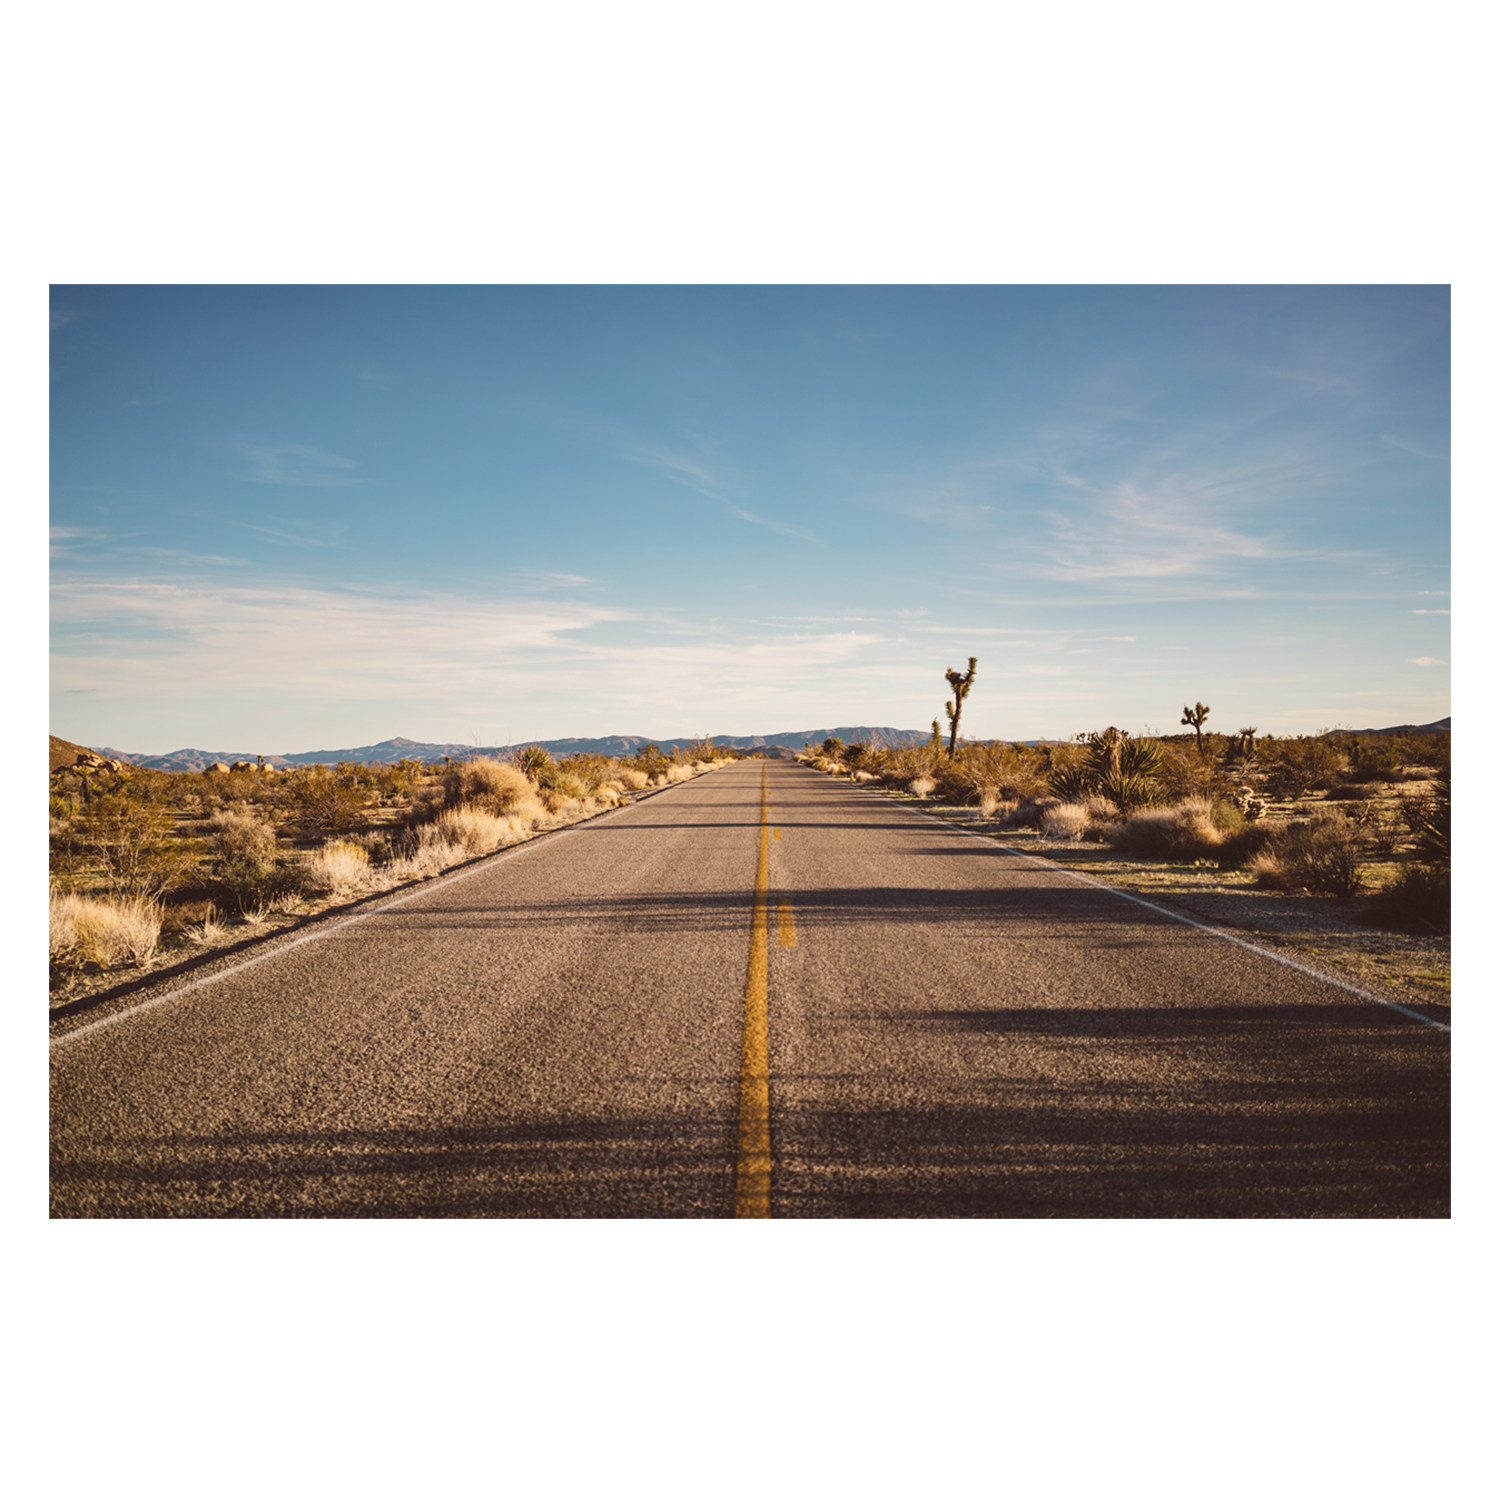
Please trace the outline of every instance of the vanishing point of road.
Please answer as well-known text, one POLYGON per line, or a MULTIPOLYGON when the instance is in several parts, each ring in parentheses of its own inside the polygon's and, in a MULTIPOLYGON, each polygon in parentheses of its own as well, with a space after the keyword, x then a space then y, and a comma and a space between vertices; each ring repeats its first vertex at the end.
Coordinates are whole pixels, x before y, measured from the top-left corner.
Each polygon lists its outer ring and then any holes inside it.
POLYGON ((65 1023, 52 1042, 53 1217, 884 1217, 1443 1216, 1449 1213, 1449 1035, 1445 1027, 1124 896, 793 764, 747 760, 235 956, 65 1023))

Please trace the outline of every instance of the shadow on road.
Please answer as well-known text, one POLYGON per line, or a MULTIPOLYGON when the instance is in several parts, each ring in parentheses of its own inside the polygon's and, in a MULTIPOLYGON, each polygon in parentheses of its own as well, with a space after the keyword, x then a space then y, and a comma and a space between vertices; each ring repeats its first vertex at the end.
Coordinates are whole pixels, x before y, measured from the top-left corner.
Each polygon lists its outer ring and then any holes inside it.
POLYGON ((716 1217, 732 1215, 734 1146, 732 1091, 726 1088, 724 1118, 557 1117, 524 1122, 331 1131, 269 1130, 148 1138, 102 1136, 91 1153, 53 1165, 54 1217, 643 1217, 716 1217))

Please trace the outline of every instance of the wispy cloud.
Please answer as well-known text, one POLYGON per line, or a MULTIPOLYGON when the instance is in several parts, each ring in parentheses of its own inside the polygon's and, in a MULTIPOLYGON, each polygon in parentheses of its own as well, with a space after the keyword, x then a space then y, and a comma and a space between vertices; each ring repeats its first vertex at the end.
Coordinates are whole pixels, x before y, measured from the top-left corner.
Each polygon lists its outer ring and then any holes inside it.
POLYGON ((1415 615, 1431 615, 1446 616, 1451 615, 1451 610, 1441 609, 1413 609, 1409 612, 1415 615))
POLYGON ((228 587, 197 581, 68 577, 54 583, 55 690, 95 688, 112 695, 193 701, 230 682, 238 696, 273 696, 285 704, 394 701, 452 704, 585 691, 612 704, 679 702, 699 711, 738 718, 747 692, 826 691, 827 667, 853 664, 883 642, 880 634, 858 630, 676 630, 672 618, 574 600, 491 599, 455 594, 299 587, 292 584, 228 587))
POLYGON ((1381 433, 1380 442, 1423 458, 1446 465, 1450 463, 1450 459, 1448 455, 1434 453, 1412 442, 1381 433))
POLYGON ((354 461, 308 445, 258 443, 238 441, 232 445, 250 463, 250 471, 239 477, 254 483, 313 487, 343 487, 357 482, 350 472, 358 466, 354 461))
POLYGON ((1428 656, 1407 659, 1410 663, 1422 666, 1447 665, 1446 661, 1428 656))
POLYGON ((49 543, 51 555, 55 558, 71 555, 77 551, 77 544, 85 542, 95 542, 103 539, 105 533, 87 528, 54 526, 49 529, 49 543))
POLYGON ((271 526, 256 522, 248 522, 225 516, 220 519, 226 524, 267 537, 273 540, 300 546, 335 547, 340 545, 338 538, 349 528, 339 525, 328 525, 323 528, 324 535, 310 535, 306 529, 292 530, 284 526, 271 526))
POLYGON ((249 559, 215 554, 200 554, 178 549, 172 549, 153 546, 140 546, 128 550, 144 556, 193 564, 220 566, 250 566, 249 559))
POLYGON ((1362 382, 1357 371, 1347 368, 1339 368, 1329 363, 1321 363, 1293 369, 1278 369, 1264 368, 1261 372, 1275 379, 1291 382, 1314 394, 1333 394, 1352 396, 1361 389, 1362 382))
POLYGON ((1147 492, 1128 482, 1103 498, 1093 515, 1054 517, 1054 545, 1048 575, 1061 580, 1086 582, 1110 579, 1180 579, 1220 571, 1228 562, 1266 559, 1273 551, 1267 538, 1250 535, 1215 519, 1215 508, 1199 483, 1182 490, 1168 486, 1147 492))

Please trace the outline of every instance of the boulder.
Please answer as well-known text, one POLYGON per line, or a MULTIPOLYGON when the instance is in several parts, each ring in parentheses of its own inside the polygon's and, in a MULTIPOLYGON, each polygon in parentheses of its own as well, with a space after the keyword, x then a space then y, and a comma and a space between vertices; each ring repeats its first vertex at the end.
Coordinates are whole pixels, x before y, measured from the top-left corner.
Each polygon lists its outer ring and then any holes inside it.
POLYGON ((204 774, 228 774, 232 768, 229 765, 221 761, 216 761, 204 767, 204 774))
POLYGON ((246 761, 236 761, 228 768, 232 772, 254 772, 257 768, 253 763, 246 761))

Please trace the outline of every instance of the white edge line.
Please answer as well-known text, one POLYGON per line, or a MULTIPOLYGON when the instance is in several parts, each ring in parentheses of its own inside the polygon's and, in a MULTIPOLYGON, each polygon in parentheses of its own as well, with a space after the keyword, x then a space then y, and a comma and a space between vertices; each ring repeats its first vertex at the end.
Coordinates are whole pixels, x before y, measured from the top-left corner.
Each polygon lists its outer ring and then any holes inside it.
MULTIPOLYGON (((529 840, 519 846, 496 853, 452 874, 434 877, 420 883, 416 889, 255 954, 229 967, 184 984, 136 1005, 50 1038, 49 1049, 54 1049, 185 996, 199 989, 290 951, 297 946, 323 938, 370 917, 382 914, 448 884, 453 883, 555 842, 589 824, 600 822, 628 811, 629 807, 621 807, 554 831, 555 837, 529 840)), ((655 789, 653 796, 690 784, 684 781, 673 786, 655 789)))
POLYGON ((1038 865, 1095 888, 1121 897, 1253 953, 1270 959, 1323 982, 1390 1009, 1440 1031, 1451 1033, 1451 1026, 1317 970, 1277 952, 1153 903, 1124 889, 1103 882, 1036 855, 1005 845, 986 835, 955 827, 936 815, 891 801, 891 806, 933 822, 952 833, 978 840, 990 848, 1038 865))

